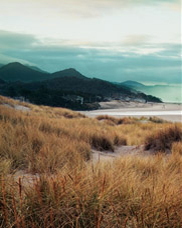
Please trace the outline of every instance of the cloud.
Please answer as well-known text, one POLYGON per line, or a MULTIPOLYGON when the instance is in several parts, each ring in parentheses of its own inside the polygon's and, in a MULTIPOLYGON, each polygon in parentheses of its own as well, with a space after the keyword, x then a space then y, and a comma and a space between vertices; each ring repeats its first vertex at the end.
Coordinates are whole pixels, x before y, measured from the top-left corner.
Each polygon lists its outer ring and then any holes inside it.
MULTIPOLYGON (((63 9, 60 13, 67 12, 69 16, 69 14, 79 17, 92 17, 100 15, 102 15, 104 11, 106 11, 119 10, 124 9, 129 7, 144 6, 156 6, 160 5, 166 7, 166 6, 171 8, 172 9, 177 10, 175 9, 180 9, 181 1, 179 0, 93 0, 89 1, 81 0, 68 0, 64 1, 56 0, 54 2, 56 6, 56 7, 60 8, 59 7, 63 9)), ((45 1, 48 5, 52 5, 52 0, 40 0, 40 2, 45 4, 45 1)))
POLYGON ((139 45, 144 45, 142 44, 148 43, 149 39, 150 41, 150 36, 146 35, 130 35, 126 37, 123 42, 125 45, 129 45, 132 46, 130 45, 134 46, 139 45))
MULTIPOLYGON (((121 12, 121 10, 133 7, 150 6, 158 6, 167 7, 171 9, 172 10, 181 10, 181 1, 179 0, 92 0, 88 1, 82 0, 67 0, 65 1, 55 0, 54 3, 57 8, 55 11, 58 13, 65 14, 65 16, 70 17, 70 16, 78 18, 78 17, 85 18, 99 17, 104 15, 105 14, 109 13, 111 14, 117 12, 121 12)), ((49 5, 50 9, 53 9, 52 4, 52 0, 46 0, 47 5, 49 5)), ((45 0, 40 0, 41 4, 45 4, 45 0)))
POLYGON ((2 64, 6 64, 10 62, 21 62, 23 64, 29 64, 29 65, 33 63, 30 62, 20 58, 16 58, 6 55, 0 53, 0 63, 2 64))
POLYGON ((181 58, 181 44, 174 44, 166 45, 168 44, 163 44, 162 48, 164 49, 160 51, 159 56, 164 57, 177 58, 181 58))
MULTIPOLYGON (((88 0, 90 1, 82 0, 53 0, 55 1, 49 0, 38 0, 34 1, 20 0, 1 0, 1 7, 5 6, 6 14, 13 9, 22 9, 28 14, 34 12, 34 15, 39 14, 45 17, 50 16, 63 15, 69 17, 76 17, 81 18, 79 17, 87 18, 101 16, 105 13, 115 11, 119 11, 126 8, 130 7, 143 6, 156 6, 160 5, 165 7, 169 7, 175 10, 180 8, 180 0, 88 0)), ((23 13, 18 10, 18 13, 23 13)))
POLYGON ((123 43, 116 43, 113 45, 105 43, 101 44, 84 44, 72 43, 61 40, 61 42, 50 40, 47 43, 45 39, 44 42, 31 35, 27 35, 0 31, 0 41, 1 45, 0 62, 5 63, 15 61, 32 64, 40 67, 44 70, 52 72, 71 67, 75 68, 85 75, 91 77, 96 77, 107 80, 120 82, 125 80, 150 81, 174 83, 181 83, 181 67, 180 44, 152 44, 147 42, 148 37, 135 37, 137 36, 129 37, 128 39, 132 45, 126 45, 123 43), (143 45, 139 38, 146 40, 143 45))
POLYGON ((1 30, 0 31, 0 50, 13 49, 23 48, 25 49, 31 45, 31 46, 36 44, 39 43, 41 43, 32 35, 28 34, 24 34, 12 32, 1 30))

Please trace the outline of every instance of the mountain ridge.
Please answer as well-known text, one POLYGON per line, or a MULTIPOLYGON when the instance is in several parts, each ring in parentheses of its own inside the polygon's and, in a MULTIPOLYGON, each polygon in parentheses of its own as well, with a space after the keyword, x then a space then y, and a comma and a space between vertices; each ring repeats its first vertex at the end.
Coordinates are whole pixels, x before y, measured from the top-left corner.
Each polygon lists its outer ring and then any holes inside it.
POLYGON ((64 77, 71 77, 84 78, 86 79, 87 77, 82 74, 75 69, 74 68, 70 68, 51 73, 44 71, 36 66, 24 65, 18 62, 13 62, 5 65, 1 64, 0 67, 0 79, 10 82, 20 81, 25 82, 42 81, 55 78, 64 77))
MULTIPOLYGON (((0 93, 3 95, 13 97, 23 97, 33 103, 54 106, 58 106, 76 109, 85 109, 90 108, 90 104, 97 103, 101 101, 113 99, 124 100, 130 101, 131 100, 137 100, 143 102, 150 101, 157 102, 161 102, 160 98, 145 95, 144 93, 132 91, 133 90, 122 85, 118 86, 112 83, 101 79, 95 78, 89 78, 83 75, 75 69, 71 68, 55 72, 56 73, 46 73, 37 71, 34 69, 30 69, 29 67, 16 62, 8 64, 0 69, 0 77, 2 80, 6 79, 5 85, 0 87, 0 93), (7 81, 7 77, 5 77, 6 73, 10 74, 9 79, 13 77, 13 81, 7 81), (3 78, 1 76, 3 75, 2 72, 5 72, 3 78), (10 73, 14 74, 12 76, 10 73), (33 75, 31 79, 31 74, 33 75)), ((98 108, 98 105, 94 106, 98 108)))

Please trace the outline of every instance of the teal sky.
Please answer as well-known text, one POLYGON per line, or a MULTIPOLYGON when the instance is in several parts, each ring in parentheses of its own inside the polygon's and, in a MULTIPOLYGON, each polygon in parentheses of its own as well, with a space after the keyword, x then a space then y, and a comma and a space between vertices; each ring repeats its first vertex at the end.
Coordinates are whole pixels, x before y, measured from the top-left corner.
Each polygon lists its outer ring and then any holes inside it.
POLYGON ((181 6, 179 0, 1 0, 0 7, 0 63, 5 63, 16 61, 37 66, 50 72, 72 67, 77 69, 86 76, 97 77, 107 80, 114 81, 134 80, 147 83, 174 84, 179 84, 181 80, 181 6))

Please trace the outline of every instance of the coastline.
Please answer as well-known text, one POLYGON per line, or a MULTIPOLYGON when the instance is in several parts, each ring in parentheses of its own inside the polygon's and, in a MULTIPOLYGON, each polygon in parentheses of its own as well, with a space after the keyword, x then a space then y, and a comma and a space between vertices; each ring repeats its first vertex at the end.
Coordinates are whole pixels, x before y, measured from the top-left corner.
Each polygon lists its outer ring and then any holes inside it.
POLYGON ((80 112, 82 113, 89 117, 95 117, 99 115, 110 115, 114 117, 118 117, 119 118, 128 116, 140 118, 141 116, 148 117, 153 117, 153 116, 164 119, 165 120, 175 122, 182 122, 182 104, 166 103, 155 103, 149 102, 151 103, 131 102, 126 102, 115 100, 107 102, 101 102, 99 103, 101 107, 101 108, 97 110, 88 111, 84 111, 80 112))

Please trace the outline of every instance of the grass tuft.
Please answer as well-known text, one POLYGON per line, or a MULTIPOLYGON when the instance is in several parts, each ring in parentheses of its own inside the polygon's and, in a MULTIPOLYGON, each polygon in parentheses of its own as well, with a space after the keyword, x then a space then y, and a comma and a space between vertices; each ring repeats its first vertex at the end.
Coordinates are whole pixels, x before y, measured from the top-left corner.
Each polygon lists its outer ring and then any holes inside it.
POLYGON ((112 141, 103 135, 104 136, 100 136, 96 134, 94 135, 93 135, 91 144, 93 147, 94 148, 101 151, 103 150, 114 151, 114 147, 112 141))
POLYGON ((146 150, 153 149, 156 151, 161 151, 165 152, 167 150, 171 150, 173 142, 180 142, 182 139, 182 130, 181 126, 176 125, 172 125, 167 128, 159 130, 153 134, 153 133, 146 137, 145 142, 145 148, 146 150))
POLYGON ((171 150, 173 155, 182 155, 182 142, 175 142, 173 143, 172 144, 172 149, 171 150))
POLYGON ((137 122, 137 119, 129 117, 119 118, 112 117, 107 115, 100 115, 96 117, 97 120, 102 121, 103 121, 108 124, 113 125, 129 124, 133 124, 137 122))

